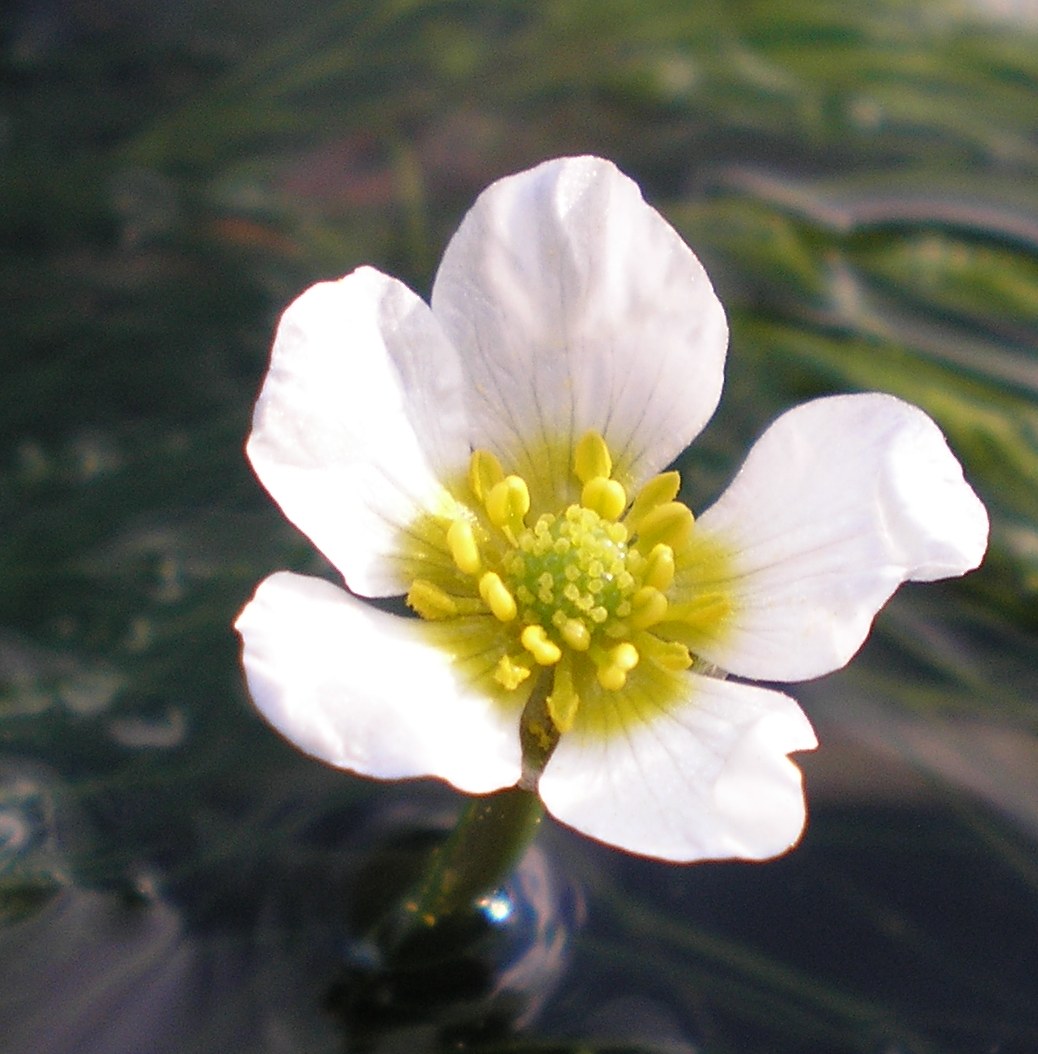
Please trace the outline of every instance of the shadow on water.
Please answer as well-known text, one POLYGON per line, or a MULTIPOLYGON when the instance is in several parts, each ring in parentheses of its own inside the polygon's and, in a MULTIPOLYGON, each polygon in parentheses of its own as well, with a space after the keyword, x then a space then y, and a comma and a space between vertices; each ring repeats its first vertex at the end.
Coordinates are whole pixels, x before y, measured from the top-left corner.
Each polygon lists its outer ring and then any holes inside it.
MULTIPOLYGON (((145 1035, 151 1050, 339 1050, 348 1034, 350 1050, 457 1049, 578 1049, 577 1042, 600 1042, 603 1050, 781 1050, 1029 1051, 1038 1039, 1038 954, 1034 940, 1036 875, 1027 841, 964 800, 959 811, 936 801, 911 771, 877 763, 873 774, 900 785, 896 800, 850 803, 845 789, 857 776, 819 777, 820 800, 801 848, 772 865, 713 864, 676 868, 622 856, 547 827, 509 887, 485 905, 467 952, 382 979, 358 935, 373 904, 389 895, 419 832, 452 810, 451 796, 433 787, 412 787, 329 807, 336 793, 331 775, 314 780, 290 764, 279 802, 268 796, 264 815, 240 816, 236 845, 219 826, 193 832, 192 846, 162 846, 174 860, 192 859, 191 871, 162 871, 143 860, 104 887, 71 882, 63 829, 82 834, 83 823, 61 813, 52 774, 40 769, 10 774, 4 785, 7 875, 4 931, 6 1036, 12 1050, 116 1054, 138 1050, 145 1035), (978 851, 977 829, 996 841, 989 852, 978 851), (548 1035, 560 1046, 521 1046, 548 1035)), ((834 738, 833 751, 843 761, 864 759, 834 738)))

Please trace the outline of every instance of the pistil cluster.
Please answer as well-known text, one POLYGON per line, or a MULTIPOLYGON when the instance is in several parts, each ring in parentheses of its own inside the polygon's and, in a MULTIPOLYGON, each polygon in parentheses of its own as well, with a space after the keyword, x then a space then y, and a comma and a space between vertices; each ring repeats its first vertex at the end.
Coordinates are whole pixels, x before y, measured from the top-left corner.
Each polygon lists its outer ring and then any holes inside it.
POLYGON ((672 672, 687 669, 693 662, 687 646, 653 632, 667 619, 672 607, 667 595, 675 576, 676 564, 694 532, 692 511, 675 499, 681 482, 676 471, 655 476, 630 501, 623 485, 612 476, 612 459, 602 435, 591 431, 575 446, 572 469, 580 485, 580 501, 530 521, 531 497, 528 483, 519 475, 506 475, 495 455, 480 449, 472 454, 467 484, 472 500, 458 505, 456 516, 442 522, 442 547, 450 555, 451 574, 414 580, 406 600, 422 618, 442 620, 482 614, 504 635, 505 645, 492 676, 507 691, 518 691, 537 672, 550 674, 547 711, 558 733, 570 729, 582 700, 597 690, 621 692, 635 668, 645 660, 672 672))

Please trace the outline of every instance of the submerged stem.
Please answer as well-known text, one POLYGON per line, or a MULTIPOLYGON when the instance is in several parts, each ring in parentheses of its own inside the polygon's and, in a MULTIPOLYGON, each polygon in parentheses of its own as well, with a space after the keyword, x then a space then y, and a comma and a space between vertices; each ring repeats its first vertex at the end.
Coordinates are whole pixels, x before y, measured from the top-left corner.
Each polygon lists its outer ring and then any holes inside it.
POLYGON ((553 681, 550 669, 540 672, 519 724, 523 751, 523 775, 517 786, 470 799, 449 837, 430 854, 416 883, 378 926, 375 939, 383 954, 390 959, 412 940, 449 930, 451 922, 464 922, 482 899, 501 887, 515 869, 537 831, 544 810, 536 790, 538 777, 559 738, 548 713, 547 700, 553 681))
POLYGON ((390 956, 411 938, 431 931, 445 923, 470 912, 479 899, 500 887, 519 861, 538 828, 543 810, 536 794, 518 786, 473 799, 466 807, 455 828, 443 844, 431 854, 424 873, 409 893, 382 924, 379 942, 384 953, 390 956))

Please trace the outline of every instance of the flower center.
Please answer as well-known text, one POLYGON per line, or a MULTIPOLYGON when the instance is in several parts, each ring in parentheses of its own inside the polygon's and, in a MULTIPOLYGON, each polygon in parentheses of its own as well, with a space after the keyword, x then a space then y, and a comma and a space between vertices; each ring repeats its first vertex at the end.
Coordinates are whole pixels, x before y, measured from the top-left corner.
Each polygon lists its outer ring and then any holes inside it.
POLYGON ((638 581, 627 565, 641 563, 637 551, 628 549, 625 525, 604 520, 596 511, 577 504, 569 506, 562 515, 544 514, 518 537, 516 548, 506 554, 502 563, 508 583, 519 604, 524 622, 542 625, 548 633, 578 650, 587 650, 590 643, 631 613, 631 599, 638 581))
POLYGON ((676 556, 689 545, 694 519, 686 506, 674 500, 681 482, 675 471, 652 478, 630 502, 623 486, 611 476, 612 460, 603 438, 592 431, 576 445, 572 469, 581 486, 580 501, 526 523, 531 504, 529 489, 522 477, 506 474, 494 455, 479 449, 472 455, 468 484, 476 506, 459 506, 458 514, 443 525, 442 548, 450 559, 446 572, 414 580, 406 600, 423 618, 445 620, 475 615, 490 620, 500 653, 491 676, 507 692, 517 691, 536 669, 551 670, 551 688, 546 700, 549 717, 559 733, 571 727, 581 701, 600 692, 619 693, 643 659, 666 671, 686 670, 693 661, 686 645, 652 631, 666 620, 671 606, 666 595, 674 580, 676 556))

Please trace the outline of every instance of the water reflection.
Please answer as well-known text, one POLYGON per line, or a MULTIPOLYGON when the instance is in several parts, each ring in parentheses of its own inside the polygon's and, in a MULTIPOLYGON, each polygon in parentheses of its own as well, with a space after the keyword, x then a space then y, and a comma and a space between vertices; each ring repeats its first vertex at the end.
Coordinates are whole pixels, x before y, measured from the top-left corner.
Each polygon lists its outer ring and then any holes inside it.
MULTIPOLYGON (((20 775, 5 780, 0 821, 0 858, 5 908, 4 955, 9 967, 0 1001, 6 1049, 45 1054, 138 1054, 144 1036, 155 1054, 223 1049, 273 1052, 407 1049, 402 1037, 424 1036, 421 1049, 433 1048, 447 1029, 499 1033, 533 1021, 562 977, 579 912, 543 850, 533 846, 509 883, 477 906, 464 940, 428 961, 389 971, 373 960, 361 971, 355 922, 369 892, 357 886, 373 877, 372 865, 385 881, 388 856, 372 831, 396 830, 400 808, 359 820, 356 812, 324 816, 342 843, 341 821, 349 817, 354 844, 322 845, 311 836, 323 826, 314 815, 306 835, 283 849, 250 878, 231 880, 221 867, 178 888, 166 874, 138 870, 127 874, 117 888, 89 889, 75 886, 59 844, 52 797, 41 779, 20 775), (16 881, 26 893, 19 899, 11 895, 16 881)), ((422 826, 441 835, 441 823, 422 826)))
POLYGON ((562 980, 571 957, 574 937, 583 922, 582 898, 559 868, 559 861, 537 843, 530 846, 506 883, 475 900, 469 913, 441 921, 433 930, 412 932, 384 959, 378 946, 365 939, 414 883, 429 853, 450 829, 448 824, 431 824, 429 819, 401 827, 399 814, 388 812, 377 822, 382 835, 371 845, 356 878, 351 905, 351 940, 347 942, 342 971, 329 994, 329 1004, 358 1051, 396 1050, 405 1035, 411 1043, 421 1034, 423 1050, 437 1048, 442 1044, 502 1041, 534 1023, 562 980))

